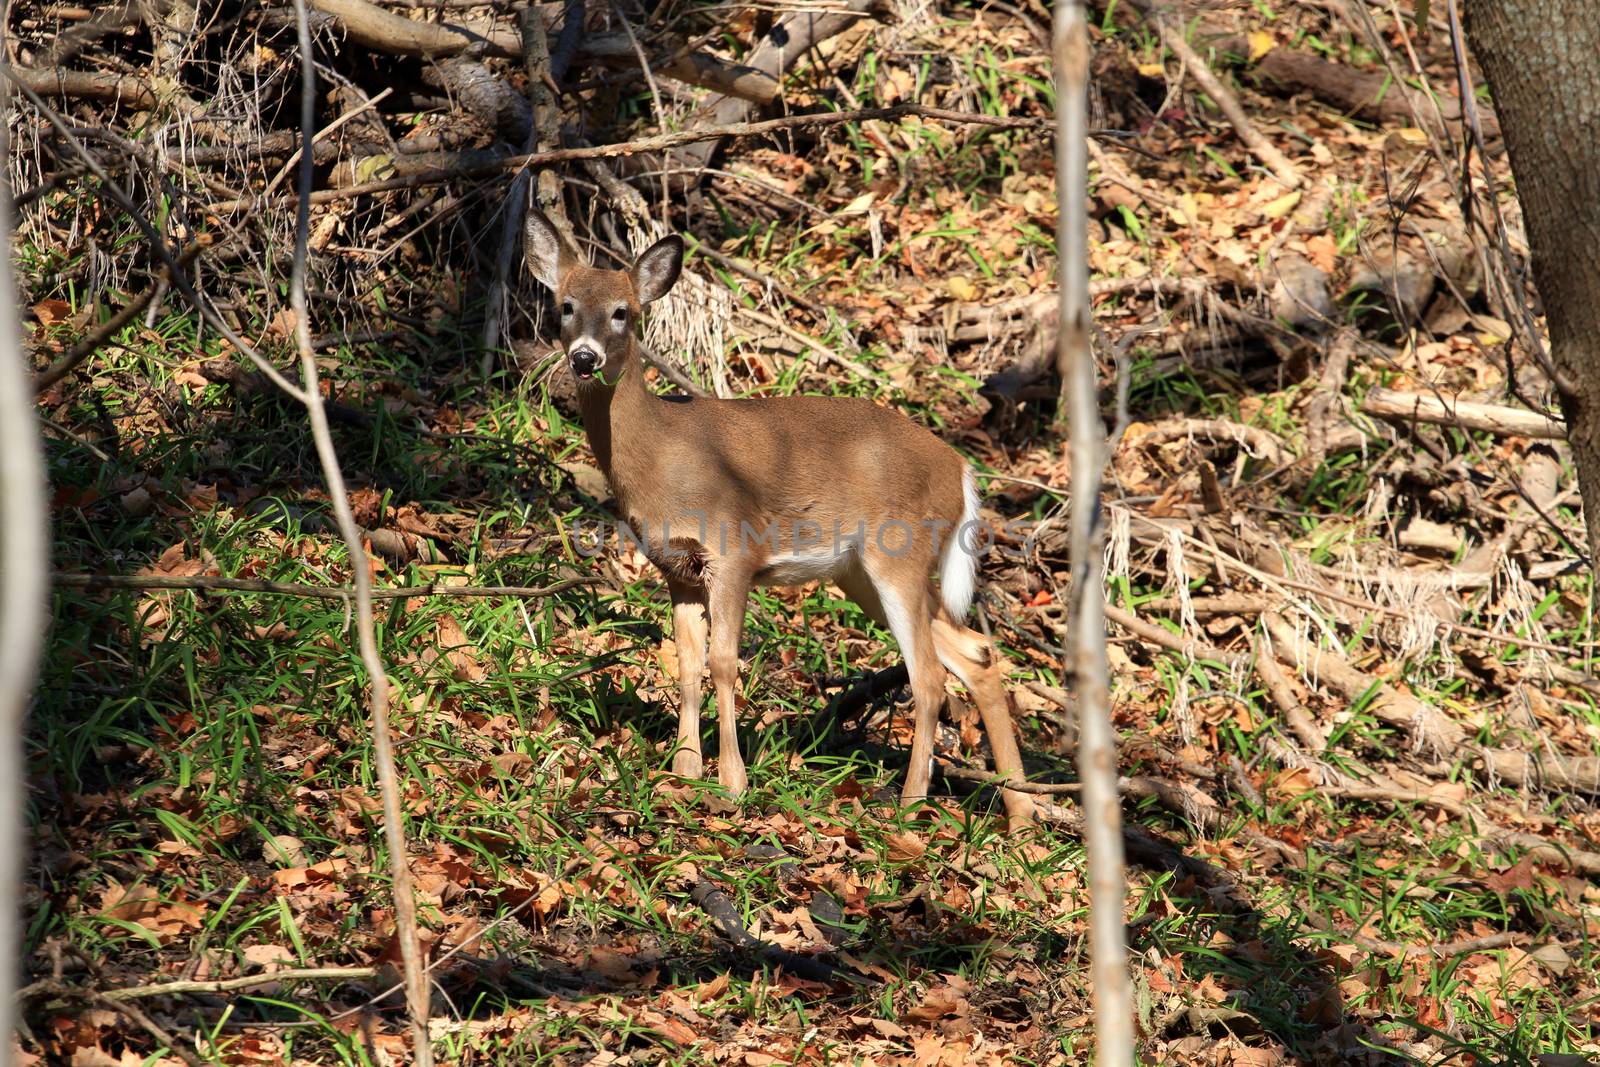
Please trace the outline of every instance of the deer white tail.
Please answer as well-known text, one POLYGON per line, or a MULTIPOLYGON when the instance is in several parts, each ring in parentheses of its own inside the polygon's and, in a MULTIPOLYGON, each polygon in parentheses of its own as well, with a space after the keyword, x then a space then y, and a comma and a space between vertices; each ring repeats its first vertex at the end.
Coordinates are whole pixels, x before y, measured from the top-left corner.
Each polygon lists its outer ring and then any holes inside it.
POLYGON ((943 547, 940 568, 940 593, 943 604, 953 621, 960 623, 966 618, 975 592, 977 564, 976 550, 986 541, 975 531, 979 513, 979 495, 973 468, 966 466, 963 473, 963 512, 959 523, 943 547))

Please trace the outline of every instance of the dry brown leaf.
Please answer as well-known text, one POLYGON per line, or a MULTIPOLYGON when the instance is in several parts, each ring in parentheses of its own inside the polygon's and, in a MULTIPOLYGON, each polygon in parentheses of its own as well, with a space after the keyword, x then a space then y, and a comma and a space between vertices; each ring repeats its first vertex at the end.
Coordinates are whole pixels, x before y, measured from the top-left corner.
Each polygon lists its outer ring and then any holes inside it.
POLYGON ((932 1022, 948 1016, 963 1015, 969 1011, 969 1005, 966 998, 967 982, 953 975, 949 980, 928 990, 919 1004, 907 1010, 902 1017, 917 1022, 932 1022))
POLYGON ((470 642, 459 624, 452 615, 440 615, 435 628, 435 641, 450 665, 452 674, 459 681, 480 682, 488 677, 488 668, 481 662, 479 650, 470 642))
POLYGON ((127 887, 113 880, 102 893, 99 912, 106 918, 142 927, 163 944, 169 943, 180 935, 201 928, 206 910, 204 904, 195 904, 180 900, 161 900, 153 888, 142 884, 127 887))
POLYGON ((271 944, 245 946, 242 952, 243 959, 254 968, 271 972, 296 963, 297 957, 294 951, 286 946, 271 944))
POLYGON ((885 835, 888 857, 893 862, 911 862, 920 858, 927 850, 926 844, 919 836, 904 832, 892 832, 885 835))

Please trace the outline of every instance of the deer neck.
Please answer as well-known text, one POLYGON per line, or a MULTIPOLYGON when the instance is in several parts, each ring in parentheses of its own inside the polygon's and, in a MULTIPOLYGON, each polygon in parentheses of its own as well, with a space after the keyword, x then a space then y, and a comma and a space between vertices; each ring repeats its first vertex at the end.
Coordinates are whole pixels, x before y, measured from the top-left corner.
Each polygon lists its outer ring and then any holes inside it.
POLYGON ((635 343, 630 345, 615 378, 608 383, 596 379, 578 384, 578 397, 581 416, 591 448, 612 492, 625 506, 639 477, 640 436, 649 434, 651 422, 645 410, 653 399, 643 382, 643 365, 635 343))

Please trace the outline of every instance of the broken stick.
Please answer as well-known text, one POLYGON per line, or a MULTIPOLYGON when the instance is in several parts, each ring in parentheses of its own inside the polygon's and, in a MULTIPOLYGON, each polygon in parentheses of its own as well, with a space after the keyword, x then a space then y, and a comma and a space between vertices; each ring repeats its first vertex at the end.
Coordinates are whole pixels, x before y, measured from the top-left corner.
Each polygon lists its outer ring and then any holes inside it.
POLYGON ((1443 398, 1437 395, 1408 393, 1382 388, 1373 388, 1361 404, 1361 412, 1381 418, 1454 426, 1505 436, 1563 440, 1567 437, 1565 423, 1534 412, 1511 406, 1443 398))

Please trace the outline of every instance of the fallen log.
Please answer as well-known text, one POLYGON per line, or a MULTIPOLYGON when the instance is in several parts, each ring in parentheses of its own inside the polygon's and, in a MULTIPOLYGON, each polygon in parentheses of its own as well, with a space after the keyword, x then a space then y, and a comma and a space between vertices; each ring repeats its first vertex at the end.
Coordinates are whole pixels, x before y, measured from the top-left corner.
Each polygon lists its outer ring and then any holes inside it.
MULTIPOLYGON (((755 67, 723 61, 706 53, 696 51, 670 56, 664 61, 651 60, 651 71, 683 83, 713 90, 727 96, 762 105, 773 103, 780 96, 780 83, 776 77, 755 67)), ((614 69, 630 69, 638 67, 638 56, 627 36, 620 34, 591 35, 578 48, 578 58, 614 69)))
MULTIPOLYGON (((366 0, 313 0, 314 9, 336 20, 350 40, 380 52, 441 60, 472 51, 495 57, 521 60, 522 50, 521 34, 513 27, 483 22, 419 22, 378 7, 366 0)), ((670 78, 764 105, 775 101, 780 93, 777 78, 758 69, 729 62, 703 52, 691 51, 671 55, 652 64, 652 69, 670 78)), ((587 37, 577 46, 576 59, 613 67, 638 65, 637 55, 625 34, 602 34, 587 37)), ((547 22, 554 22, 563 5, 540 5, 547 22)))
POLYGON ((38 95, 93 100, 105 103, 124 103, 136 108, 148 109, 155 107, 158 101, 156 93, 146 81, 134 76, 110 73, 67 70, 59 68, 41 69, 13 68, 14 76, 38 95))
MULTIPOLYGON (((884 0, 849 0, 844 11, 792 11, 782 17, 748 56, 749 66, 777 81, 797 65, 817 44, 838 34, 860 18, 886 7, 884 0)), ((724 98, 713 103, 708 125, 724 126, 747 122, 755 110, 752 100, 733 94, 726 94, 724 98)), ((672 153, 673 166, 698 171, 708 166, 723 144, 721 138, 694 144, 672 153)))
POLYGON ((1564 423, 1534 412, 1505 405, 1450 399, 1430 394, 1416 394, 1381 388, 1370 390, 1359 409, 1369 415, 1392 420, 1456 426, 1503 436, 1517 436, 1539 439, 1565 440, 1567 435, 1564 423))
POLYGON ((533 124, 533 112, 527 97, 514 89, 494 71, 480 60, 464 57, 456 57, 435 64, 422 72, 422 82, 444 88, 460 107, 485 127, 494 131, 498 139, 512 145, 523 144, 533 124))
MULTIPOLYGON (((1260 77, 1292 92, 1301 91, 1345 112, 1382 124, 1409 126, 1429 121, 1434 114, 1433 105, 1425 93, 1394 81, 1385 69, 1364 71, 1305 52, 1277 46, 1246 66, 1260 77)), ((1252 50, 1243 36, 1225 36, 1210 45, 1218 54, 1243 60, 1252 50)), ((1446 123, 1459 124, 1462 117, 1458 98, 1442 94, 1437 97, 1439 113, 1446 123)), ((1491 113, 1482 112, 1481 120, 1485 135, 1496 140, 1500 135, 1498 123, 1491 113)))
POLYGON ((452 22, 420 22, 378 7, 364 0, 311 0, 314 9, 336 20, 350 40, 369 48, 387 53, 429 58, 449 58, 470 50, 480 50, 501 58, 512 58, 520 54, 520 38, 515 28, 452 22))

